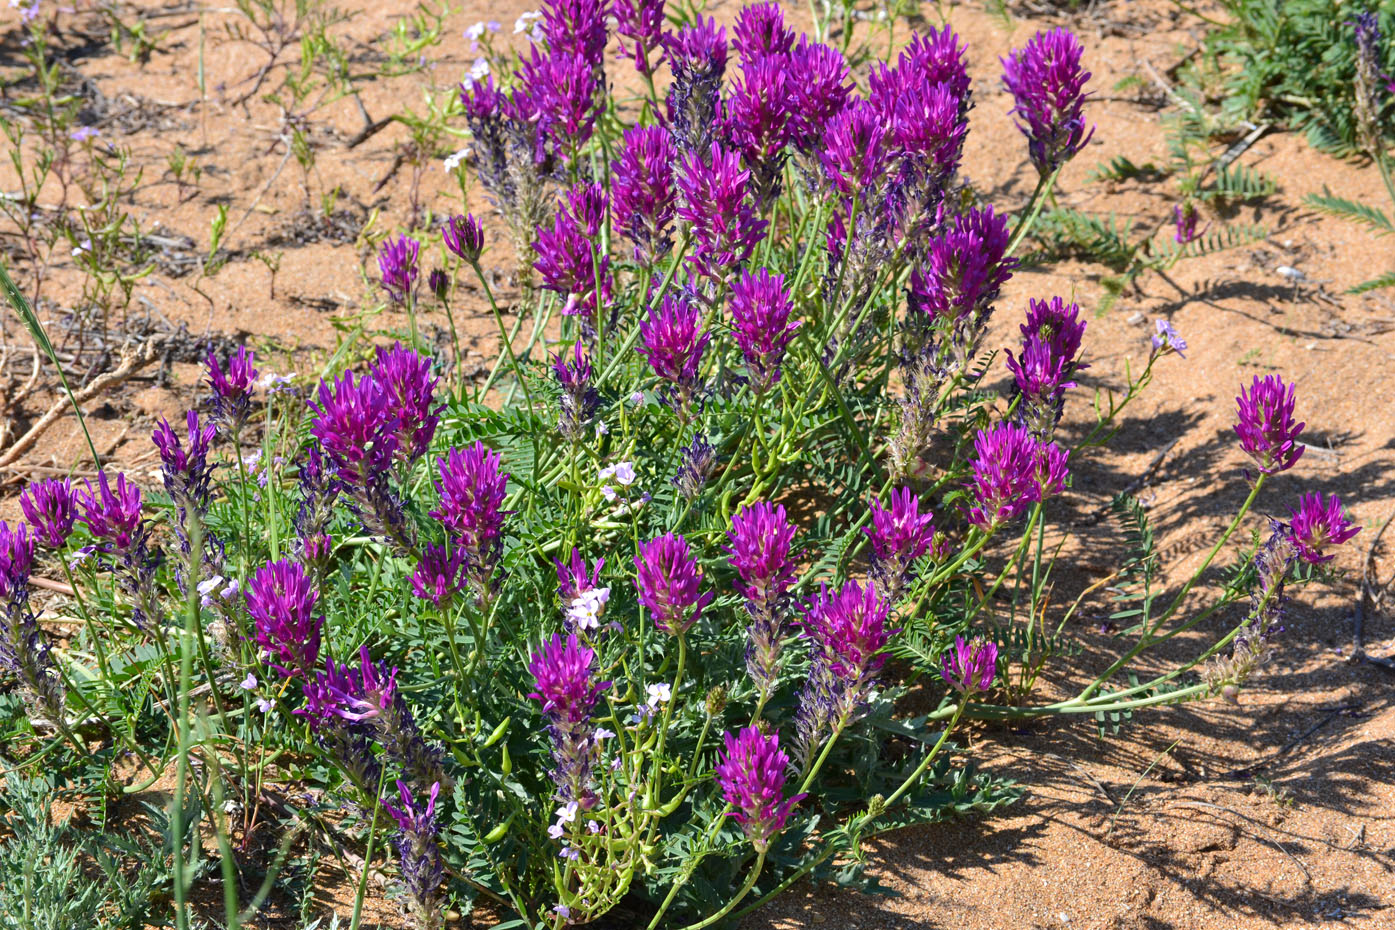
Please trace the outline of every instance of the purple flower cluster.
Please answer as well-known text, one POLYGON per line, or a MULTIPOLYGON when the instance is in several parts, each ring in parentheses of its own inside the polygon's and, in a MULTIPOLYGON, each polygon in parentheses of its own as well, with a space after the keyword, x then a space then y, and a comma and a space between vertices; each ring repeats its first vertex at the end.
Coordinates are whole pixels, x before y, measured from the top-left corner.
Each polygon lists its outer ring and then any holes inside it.
POLYGON ((502 553, 504 513, 502 509, 509 474, 500 471, 501 458, 480 441, 463 450, 452 447, 438 463, 440 479, 436 486, 440 504, 431 514, 443 524, 455 547, 463 553, 466 573, 481 605, 491 600, 499 582, 496 570, 502 553))
POLYGON ((996 643, 977 638, 967 641, 961 636, 957 636, 954 645, 945 652, 942 658, 941 676, 949 687, 964 696, 989 691, 995 678, 998 649, 996 643))
POLYGON ((559 353, 553 358, 551 367, 553 375, 561 390, 558 430, 568 442, 576 442, 583 437, 599 403, 599 395, 592 385, 593 369, 588 358, 583 351, 582 344, 578 341, 573 348, 572 356, 569 360, 564 353, 559 353))
POLYGON ((35 533, 35 543, 49 548, 58 549, 64 546, 73 529, 76 516, 76 495, 68 478, 58 479, 45 479, 30 483, 20 495, 20 504, 26 520, 35 533))
MULTIPOLYGON (((207 459, 217 431, 215 423, 211 421, 201 426, 197 412, 189 409, 186 414, 186 442, 182 441, 167 419, 162 419, 152 434, 152 440, 160 455, 162 481, 176 508, 175 531, 186 560, 192 560, 190 518, 203 521, 207 514, 210 495, 210 482, 214 467, 207 459)), ((216 552, 219 546, 205 530, 205 541, 209 549, 216 552)))
POLYGON ((1384 130, 1381 120, 1384 103, 1382 93, 1395 96, 1395 81, 1380 73, 1382 36, 1379 15, 1373 10, 1360 12, 1350 24, 1353 28, 1353 38, 1356 50, 1356 77, 1354 91, 1354 109, 1357 133, 1363 147, 1374 158, 1381 158, 1381 136, 1384 130))
POLYGON ((759 217, 749 189, 751 171, 742 167, 740 155, 713 141, 709 149, 693 151, 681 157, 677 177, 679 196, 677 215, 688 226, 691 239, 691 253, 688 260, 696 272, 718 283, 726 281, 737 266, 744 264, 765 234, 767 223, 759 217))
POLYGON ((29 604, 28 589, 35 552, 35 538, 24 523, 13 526, 0 519, 0 670, 17 681, 31 720, 36 726, 63 727, 64 691, 61 679, 29 604))
POLYGON ((574 802, 584 809, 592 808, 597 801, 592 786, 592 772, 599 757, 600 743, 592 719, 595 702, 609 684, 594 681, 596 652, 580 644, 576 635, 571 633, 565 640, 555 634, 531 658, 528 668, 535 678, 537 689, 528 696, 538 701, 548 722, 553 745, 554 767, 552 777, 557 787, 557 799, 565 803, 574 802))
POLYGON ((687 446, 680 446, 681 462, 678 469, 671 482, 685 500, 691 501, 695 499, 715 470, 718 463, 716 452, 705 434, 698 431, 687 446))
POLYGON ((323 569, 331 555, 333 544, 330 528, 339 491, 339 483, 332 473, 318 447, 311 445, 299 465, 298 486, 299 503, 294 523, 297 541, 298 554, 307 564, 323 569))
POLYGON ((415 288, 419 273, 418 262, 420 242, 403 234, 395 239, 385 239, 379 247, 378 262, 381 275, 381 284, 393 302, 400 305, 409 305, 415 300, 415 288))
POLYGON ((604 221, 606 203, 604 190, 598 184, 579 184, 567 190, 549 229, 539 227, 532 247, 538 257, 534 264, 542 278, 542 287, 561 295, 566 302, 562 313, 582 317, 587 325, 594 328, 601 305, 611 299, 609 256, 599 253, 600 232, 604 221))
POLYGON ((1015 424, 999 423, 988 429, 979 430, 976 436, 971 489, 973 502, 968 511, 968 522, 988 532, 1019 517, 1031 503, 1042 503, 1048 496, 1062 492, 1068 472, 1068 452, 1053 442, 1044 442, 1033 437, 1027 427, 1015 424))
POLYGON ((699 385, 699 369, 703 353, 711 338, 710 334, 701 330, 703 311, 696 301, 670 294, 665 296, 657 308, 652 308, 648 318, 640 323, 640 337, 644 345, 637 350, 646 357, 655 374, 667 383, 670 402, 682 421, 686 422, 691 414, 691 405, 699 385))
POLYGON ((982 210, 975 208, 954 218, 952 224, 928 241, 924 261, 911 275, 908 299, 912 311, 925 314, 932 320, 951 320, 963 331, 956 330, 956 347, 963 358, 973 356, 978 338, 1002 286, 1012 275, 1017 260, 1005 256, 1010 237, 1004 218, 988 207, 982 210))
POLYGON ((1325 502, 1320 493, 1315 492, 1301 495, 1299 506, 1290 512, 1290 530, 1293 543, 1300 558, 1310 564, 1321 564, 1332 560, 1334 556, 1328 549, 1343 544, 1359 533, 1362 527, 1354 525, 1348 520, 1338 497, 1332 494, 1325 502))
POLYGON ((1178 245, 1184 246, 1200 238, 1209 227, 1209 223, 1204 227, 1198 229, 1198 224, 1200 220, 1200 212, 1193 201, 1188 201, 1183 204, 1178 204, 1174 209, 1174 223, 1175 227, 1174 240, 1178 245))
POLYGON ((1168 320, 1158 319, 1155 323, 1155 333, 1151 338, 1152 350, 1150 360, 1170 352, 1175 352, 1181 357, 1185 358, 1185 352, 1188 346, 1172 324, 1168 320))
POLYGON ((934 553, 935 532, 933 512, 920 512, 920 500, 910 488, 905 487, 891 491, 891 508, 885 508, 875 497, 870 503, 872 525, 862 530, 870 542, 873 552, 871 576, 877 590, 888 602, 895 602, 903 589, 913 563, 927 553, 934 553))
POLYGON ((770 841, 783 829, 794 806, 807 795, 802 794, 784 798, 784 786, 789 759, 779 746, 778 734, 764 735, 757 726, 748 726, 735 736, 728 732, 724 734, 724 746, 714 770, 714 776, 727 802, 733 809, 730 815, 739 823, 755 850, 763 853, 768 849, 770 841))
POLYGON ((218 361, 211 349, 206 360, 207 382, 212 392, 215 421, 236 437, 250 412, 251 398, 259 374, 254 366, 255 355, 243 345, 228 360, 226 370, 218 361))
POLYGON ((633 126, 624 133, 620 156, 611 166, 611 216, 618 231, 632 242, 636 261, 653 263, 667 253, 671 245, 670 227, 675 213, 675 194, 673 174, 677 153, 669 131, 661 127, 633 126))
POLYGON ((650 59, 651 53, 658 50, 662 58, 661 44, 665 19, 665 0, 614 0, 610 9, 617 21, 617 35, 633 40, 629 48, 622 38, 619 43, 621 56, 630 58, 637 72, 646 76, 652 76, 658 61, 650 59))
POLYGON ((396 419, 396 455, 407 462, 413 462, 427 451, 439 424, 439 414, 443 407, 434 405, 434 391, 439 379, 431 377, 432 361, 397 343, 390 349, 377 346, 376 359, 371 371, 373 379, 385 390, 389 406, 396 419))
POLYGON ((1271 375, 1262 377, 1256 376, 1248 392, 1244 387, 1236 400, 1238 420, 1234 427, 1243 450, 1253 458, 1262 473, 1273 475, 1291 468, 1303 454, 1304 446, 1297 438, 1306 424, 1294 422, 1296 385, 1285 384, 1280 376, 1271 375))
POLYGON ((1027 426, 1035 436, 1044 441, 1049 440, 1063 413, 1065 391, 1076 384, 1070 380, 1074 373, 1088 366, 1079 362, 1078 355, 1086 325, 1079 317, 1079 306, 1056 297, 1049 302, 1030 299, 1026 323, 1020 327, 1023 338, 1020 356, 1014 356, 1009 351, 1007 364, 1014 377, 1015 421, 1027 426))
POLYGON ((670 533, 640 544, 640 553, 633 559, 637 572, 636 585, 640 605, 649 610, 656 628, 665 633, 683 636, 700 617, 702 611, 713 598, 712 592, 701 593, 703 576, 685 538, 680 535, 670 533))
POLYGON ((449 251, 470 265, 478 267, 484 246, 484 233, 482 225, 472 214, 451 216, 442 226, 443 242, 449 251))
POLYGON ((118 585, 132 603, 132 621, 138 628, 147 629, 158 626, 162 617, 156 590, 156 572, 161 560, 158 550, 154 548, 149 525, 142 519, 142 496, 138 487, 118 473, 114 486, 103 470, 94 489, 90 481, 86 483, 86 491, 76 498, 81 511, 78 518, 89 530, 95 539, 93 549, 102 565, 114 573, 118 585))
POLYGON ((726 550, 729 563, 737 572, 740 579, 737 590, 745 599, 750 620, 746 658, 747 669, 761 696, 766 699, 773 692, 779 672, 779 661, 785 624, 783 614, 788 591, 795 579, 791 548, 796 528, 788 519, 784 507, 761 501, 743 508, 733 515, 726 550))
POLYGON ((1014 98, 1013 114, 1019 118, 1018 127, 1028 139, 1029 157, 1042 177, 1050 175, 1082 149, 1093 135, 1093 127, 1087 134, 1083 111, 1086 95, 1083 87, 1092 75, 1081 67, 1083 48, 1074 35, 1061 28, 1035 34, 1022 49, 1013 51, 1003 60, 1003 83, 1014 98))
POLYGON ((256 642, 265 652, 273 668, 286 677, 300 677, 307 681, 313 679, 319 656, 324 616, 315 612, 319 594, 302 565, 296 561, 267 561, 248 581, 246 596, 247 611, 254 621, 256 642))
POLYGON ((753 391, 762 395, 780 381, 782 363, 786 348, 800 325, 799 321, 789 322, 792 306, 784 285, 784 275, 771 275, 765 268, 756 273, 744 272, 733 286, 730 307, 734 338, 746 361, 753 391))
POLYGON ((554 560, 558 581, 559 597, 565 609, 563 623, 567 633, 594 636, 599 629, 602 614, 609 599, 610 588, 600 584, 600 573, 605 560, 600 558, 588 569, 587 562, 574 546, 569 562, 554 560))
POLYGON ((461 591, 464 583, 462 569, 465 564, 465 552, 461 549, 448 550, 445 546, 427 544, 410 580, 414 596, 430 601, 439 609, 461 591))
POLYGON ((706 151, 713 141, 721 111, 721 85, 727 63, 728 51, 725 28, 717 25, 714 19, 698 16, 692 25, 683 27, 676 33, 667 33, 661 38, 672 76, 666 99, 666 110, 674 141, 681 152, 688 154, 706 151))
POLYGON ((399 779, 396 784, 402 801, 400 809, 383 801, 383 807, 399 826, 392 842, 398 853, 402 878, 411 912, 419 930, 436 930, 444 925, 442 912, 443 900, 439 892, 444 878, 444 864, 441 857, 436 820, 436 805, 440 789, 440 783, 431 783, 425 806, 414 801, 412 788, 399 779))
POLYGON ((800 692, 796 721, 796 742, 802 762, 807 762, 812 752, 830 732, 837 732, 852 722, 867 702, 885 658, 880 653, 896 630, 887 627, 891 603, 880 597, 874 585, 861 586, 857 581, 849 581, 838 591, 830 593, 826 585, 806 606, 803 622, 804 636, 811 642, 811 663, 808 680, 800 692))

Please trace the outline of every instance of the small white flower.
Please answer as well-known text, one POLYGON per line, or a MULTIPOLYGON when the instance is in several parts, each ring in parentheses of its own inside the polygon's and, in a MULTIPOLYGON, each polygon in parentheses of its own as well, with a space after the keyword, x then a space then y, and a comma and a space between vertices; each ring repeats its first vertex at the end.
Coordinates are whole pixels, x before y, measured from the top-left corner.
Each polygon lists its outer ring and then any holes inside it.
POLYGON ((597 628, 610 594, 610 587, 601 587, 584 591, 571 601, 567 614, 569 619, 580 629, 587 630, 597 628))
POLYGON ((600 492, 605 499, 610 502, 616 502, 617 496, 615 489, 608 485, 604 485, 600 488, 600 492))
POLYGON ((473 42, 476 42, 485 35, 487 27, 485 22, 478 22, 465 29, 463 34, 465 38, 469 39, 473 42))
POLYGON ((272 702, 266 698, 262 698, 257 701, 257 707, 260 712, 264 714, 269 714, 273 708, 272 702))
POLYGON ((92 244, 90 238, 84 238, 76 247, 71 250, 71 255, 75 257, 92 250, 92 244))
POLYGON ((601 826, 596 820, 592 819, 593 820, 588 820, 586 825, 589 833, 596 834, 601 832, 601 826))
POLYGON ((225 581, 221 575, 214 575, 197 584, 197 593, 205 598, 225 581))
POLYGON ((595 740, 600 741, 615 737, 615 733, 603 727, 599 727, 595 733, 595 740))
POLYGON ((445 158, 444 163, 445 171, 450 172, 455 171, 461 163, 470 153, 471 149, 467 146, 445 158))
POLYGON ((555 812, 558 819, 558 823, 571 823, 575 821, 579 806, 577 801, 571 801, 559 808, 555 812))
POLYGON ((288 377, 274 372, 267 371, 258 379, 258 386, 265 390, 270 390, 290 384, 292 380, 288 377))
POLYGON ((470 69, 467 73, 467 81, 471 86, 475 83, 483 81, 491 72, 491 68, 488 60, 482 57, 477 57, 472 64, 470 69))
POLYGON ((564 828, 560 822, 550 825, 547 832, 550 837, 554 839, 560 838, 564 832, 564 828))
POLYGON ((538 11, 526 11, 519 16, 516 21, 514 27, 514 34, 528 33, 530 37, 536 39, 534 32, 539 31, 536 24, 542 19, 542 14, 538 11))
POLYGON ((624 461, 617 464, 614 468, 613 473, 617 482, 624 487, 628 487, 634 483, 636 476, 633 463, 624 461))
POLYGON ((232 597, 240 591, 240 582, 236 579, 232 579, 219 595, 225 600, 232 597))
POLYGON ((610 434, 608 427, 602 420, 596 420, 595 430, 597 437, 610 434))
POLYGON ((659 684, 651 684, 646 687, 646 693, 648 696, 648 705, 653 708, 656 708, 662 704, 668 702, 671 698, 671 685, 667 683, 661 683, 659 684))
POLYGON ((254 674, 249 672, 244 680, 240 683, 240 687, 244 690, 251 691, 257 687, 258 681, 254 674))

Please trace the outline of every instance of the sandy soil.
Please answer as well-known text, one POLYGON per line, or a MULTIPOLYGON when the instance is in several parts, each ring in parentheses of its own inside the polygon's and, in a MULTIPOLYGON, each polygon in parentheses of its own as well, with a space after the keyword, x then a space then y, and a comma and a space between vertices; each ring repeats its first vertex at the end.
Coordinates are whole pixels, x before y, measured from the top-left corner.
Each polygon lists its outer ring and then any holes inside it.
MULTIPOLYGON (((1111 571, 1120 537, 1112 522, 1093 520, 1116 492, 1132 485, 1149 505, 1173 585, 1191 573, 1246 492, 1242 457, 1229 432, 1234 394, 1254 375, 1277 371, 1298 382, 1310 448, 1296 468, 1272 483, 1261 510, 1281 517, 1305 489, 1339 493, 1366 528, 1337 563, 1350 577, 1327 594, 1296 599, 1275 658, 1233 704, 1194 705, 1142 714, 1120 734, 1100 740, 1089 720, 1055 720, 1015 729, 980 728, 972 733, 977 764, 1021 782, 1025 799, 998 817, 907 831, 874 845, 872 867, 889 897, 803 887, 743 923, 748 930, 830 924, 850 928, 1139 928, 1395 927, 1395 675, 1352 657, 1356 580, 1369 553, 1374 595, 1363 612, 1366 651, 1379 657, 1395 655, 1395 626, 1380 600, 1395 569, 1391 533, 1375 545, 1378 530, 1395 508, 1395 412, 1387 371, 1395 340, 1395 302, 1383 295, 1346 296, 1343 290, 1395 264, 1395 246, 1303 207, 1303 197, 1324 187, 1377 204, 1383 195, 1375 170, 1313 153, 1298 137, 1272 130, 1240 159, 1279 181, 1278 194, 1213 222, 1262 222, 1270 236, 1252 246, 1181 264, 1165 277, 1151 276, 1102 316, 1099 266, 1067 263, 1017 274, 1004 294, 992 339, 1009 345, 1027 296, 1072 295, 1090 314, 1087 373, 1067 415, 1073 425, 1087 418, 1089 391, 1122 386, 1125 361, 1142 364, 1152 318, 1167 316, 1191 345, 1187 357, 1162 364, 1152 390, 1129 411, 1112 451, 1078 463, 1064 527, 1072 534, 1059 602, 1111 571), (1295 287, 1277 267, 1295 267, 1306 277, 1295 287)), ((311 241, 299 168, 285 156, 279 110, 257 99, 237 104, 263 59, 254 48, 227 38, 228 13, 148 5, 167 34, 144 67, 111 52, 96 21, 64 19, 91 32, 70 60, 107 102, 103 135, 131 148, 147 175, 132 207, 146 229, 193 240, 185 255, 205 253, 215 204, 228 204, 232 261, 212 279, 158 272, 137 289, 132 311, 189 327, 195 348, 216 333, 249 339, 284 369, 310 367, 336 346, 336 326, 404 324, 376 310, 371 256, 354 237, 370 215, 387 227, 406 222, 413 180, 410 166, 395 165, 408 134, 396 123, 349 147, 366 122, 355 100, 341 100, 316 113, 314 195, 340 184, 347 219, 340 240, 311 241), (197 191, 183 198, 164 166, 177 143, 205 169, 197 191), (274 277, 252 252, 282 255, 274 277), (203 47, 208 99, 195 81, 203 47)), ((1046 24, 1066 23, 1081 33, 1094 74, 1096 139, 1061 179, 1061 202, 1152 227, 1169 216, 1178 194, 1173 183, 1085 184, 1090 168, 1120 153, 1139 163, 1166 158, 1162 116, 1173 105, 1156 83, 1198 42, 1198 26, 1165 3, 1118 1, 1041 19, 1042 4, 1008 23, 973 4, 951 9, 948 19, 969 43, 975 93, 965 173, 999 208, 1014 209, 1026 200, 1034 178, 997 79, 998 57, 1046 24), (1143 86, 1115 90, 1130 75, 1143 86)), ((136 470, 149 469, 151 418, 181 412, 198 378, 192 349, 172 359, 164 378, 148 372, 89 408, 99 451, 136 470)), ((452 85, 474 58, 460 30, 481 17, 510 24, 525 5, 514 0, 451 15, 442 57, 425 73, 365 84, 360 99, 371 120, 423 104, 423 85, 452 85)), ((81 454, 75 425, 65 420, 0 478, 0 517, 13 517, 16 485, 45 466, 65 466, 81 454)), ((366 63, 384 47, 379 38, 405 6, 369 0, 341 30, 366 63)), ((1109 606, 1100 599, 1081 611, 1075 679, 1104 666, 1119 647, 1098 627, 1109 606)), ((477 298, 466 302, 464 329, 477 368, 492 363, 498 337, 477 298)), ((435 160, 420 175, 421 204, 434 211, 459 210, 461 195, 435 160)), ((39 392, 8 412, 17 437, 53 398, 39 392)), ((75 294, 72 269, 59 267, 44 285, 44 296, 60 303, 75 294)), ((511 258, 502 246, 488 256, 507 300, 511 258)), ((1203 624, 1177 648, 1194 650, 1233 618, 1203 624)), ((0 66, 18 68, 16 33, 0 45, 0 66)), ((727 19, 737 8, 728 0, 712 8, 727 19)), ((431 311, 425 321, 444 330, 445 318, 431 311)), ((20 340, 9 319, 0 339, 20 340)))

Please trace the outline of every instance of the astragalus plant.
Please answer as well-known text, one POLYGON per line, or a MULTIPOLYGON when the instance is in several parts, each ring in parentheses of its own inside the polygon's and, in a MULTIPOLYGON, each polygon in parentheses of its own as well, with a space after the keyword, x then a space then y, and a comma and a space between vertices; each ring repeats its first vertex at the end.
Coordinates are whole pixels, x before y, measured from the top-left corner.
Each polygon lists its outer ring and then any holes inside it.
POLYGON ((623 925, 703 927, 756 908, 803 877, 857 879, 864 840, 881 831, 1004 803, 1008 790, 941 755, 961 720, 1055 714, 1109 715, 1234 691, 1266 655, 1291 586, 1354 532, 1336 499, 1309 496, 1243 553, 1203 611, 1188 597, 1274 475, 1301 455, 1295 388, 1272 376, 1240 390, 1236 434, 1254 463, 1253 491, 1190 581, 1164 592, 1152 552, 1130 553, 1115 584, 1134 592, 1115 662, 1072 699, 1034 703, 1031 683, 1066 662, 1070 615, 1046 596, 1060 534, 1045 537, 1080 458, 1100 453, 1122 410, 1186 344, 1164 320, 1122 394, 1096 393, 1093 417, 1069 413, 1090 359, 1088 326, 1074 302, 1049 294, 1000 308, 1015 252, 1066 163, 1091 139, 1082 45, 1064 30, 1040 34, 1002 60, 1037 186, 1030 202, 994 208, 959 179, 971 97, 963 44, 949 27, 913 36, 892 62, 852 67, 841 50, 789 29, 775 4, 744 7, 731 28, 645 2, 557 1, 519 23, 529 47, 495 57, 461 93, 475 164, 500 221, 449 217, 435 243, 393 238, 380 256, 384 291, 416 321, 468 275, 492 296, 483 255, 531 266, 521 303, 493 308, 536 333, 526 350, 506 338, 488 404, 416 344, 392 344, 306 390, 261 372, 250 353, 209 361, 210 405, 156 431, 163 492, 106 471, 92 484, 43 483, 26 492, 27 527, 3 530, 4 658, 26 696, 36 731, 69 734, 99 726, 155 780, 174 759, 180 791, 204 800, 223 847, 226 886, 245 838, 298 823, 371 865, 391 846, 402 902, 420 927, 440 927, 448 910, 484 905, 508 926, 581 926, 612 912, 623 925), (86 625, 67 649, 52 648, 36 630, 25 584, 38 549, 70 562, 86 625), (1138 676, 1135 659, 1249 595, 1227 633, 1163 672, 1138 676), (1020 340, 1001 355, 986 336, 995 311, 1020 316, 1020 340))

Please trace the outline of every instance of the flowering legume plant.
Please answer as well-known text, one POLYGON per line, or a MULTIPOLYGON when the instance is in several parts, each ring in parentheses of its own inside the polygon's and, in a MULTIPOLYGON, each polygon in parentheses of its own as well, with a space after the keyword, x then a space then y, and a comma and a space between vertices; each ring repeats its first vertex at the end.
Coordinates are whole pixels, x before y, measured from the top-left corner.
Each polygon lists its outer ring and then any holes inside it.
MULTIPOLYGON (((556 0, 519 24, 533 39, 524 55, 494 55, 460 93, 475 167, 530 278, 515 315, 560 338, 546 363, 517 348, 495 303, 509 385, 504 405, 486 406, 416 342, 416 316, 430 299, 450 305, 459 275, 471 272, 494 303, 481 262, 492 237, 475 216, 450 217, 440 230, 443 267, 423 275, 430 249, 406 235, 382 245, 383 292, 411 316, 412 336, 303 391, 245 351, 208 361, 208 402, 156 430, 162 490, 104 469, 95 482, 38 481, 23 493, 24 523, 0 530, 1 660, 25 696, 31 727, 83 752, 93 731, 141 765, 145 786, 175 767, 174 837, 204 810, 221 845, 228 923, 242 919, 234 854, 262 831, 313 830, 362 857, 359 903, 390 835, 403 903, 420 927, 441 927, 447 911, 485 900, 508 926, 579 926, 617 910, 627 925, 704 927, 755 908, 805 876, 856 879, 863 841, 881 831, 1005 803, 1011 792, 941 755, 960 721, 1068 713, 1115 719, 1138 708, 1233 693, 1263 659, 1281 623, 1286 584, 1308 580, 1354 532, 1338 500, 1310 494, 1248 545, 1204 610, 1188 598, 1273 476, 1302 455, 1296 388, 1273 375, 1240 389, 1235 434, 1254 463, 1251 494, 1192 577, 1165 598, 1146 545, 1108 579, 1126 594, 1118 659, 1074 698, 1033 704, 1033 682, 1066 648, 1071 609, 1050 617, 1047 593, 1056 550, 1044 531, 1077 461, 1106 445, 1121 411, 1186 343, 1164 320, 1123 395, 1096 394, 1093 425, 1060 427, 1089 346, 1077 305, 1047 294, 1023 307, 1020 345, 999 360, 984 335, 1020 243, 1064 166, 1090 139, 1081 44, 1062 30, 1037 35, 1002 61, 1038 184, 1031 201, 1010 217, 957 180, 971 99, 963 44, 949 27, 912 36, 893 62, 854 67, 841 49, 788 29, 776 4, 746 6, 731 29, 642 0, 556 0), (30 572, 53 550, 86 625, 64 650, 40 634, 28 597, 30 572), (1140 682, 1133 660, 1249 596, 1229 632, 1188 660, 1140 682), (608 89, 612 20, 623 61, 637 72, 635 96, 608 89)), ((179 844, 173 888, 181 924, 194 866, 179 844)), ((1147 538, 1142 509, 1122 499, 1115 508, 1147 538)))

